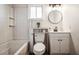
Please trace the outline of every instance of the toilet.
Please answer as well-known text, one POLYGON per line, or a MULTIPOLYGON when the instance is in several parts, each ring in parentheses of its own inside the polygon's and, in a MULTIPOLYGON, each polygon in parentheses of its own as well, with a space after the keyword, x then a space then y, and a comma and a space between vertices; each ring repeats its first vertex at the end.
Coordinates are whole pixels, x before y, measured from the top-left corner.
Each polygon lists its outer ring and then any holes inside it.
POLYGON ((36 55, 41 55, 45 53, 45 48, 46 48, 44 44, 43 45, 44 41, 45 33, 35 33, 35 43, 33 47, 33 53, 36 55))

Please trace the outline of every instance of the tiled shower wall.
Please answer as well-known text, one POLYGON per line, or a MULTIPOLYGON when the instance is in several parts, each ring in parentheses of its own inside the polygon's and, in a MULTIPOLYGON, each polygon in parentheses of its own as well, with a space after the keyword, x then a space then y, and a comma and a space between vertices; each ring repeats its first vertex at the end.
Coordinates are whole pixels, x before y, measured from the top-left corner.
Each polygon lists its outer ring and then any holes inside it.
POLYGON ((14 4, 14 9, 15 23, 15 31, 14 29, 15 33, 14 36, 15 34, 14 39, 19 39, 17 40, 21 39, 19 40, 23 39, 21 40, 25 39, 23 40, 28 40, 29 35, 27 34, 29 34, 28 27, 28 23, 29 25, 28 20, 28 8, 27 4, 16 4, 15 6, 14 4))
POLYGON ((2 3, 0 6, 0 52, 1 50, 0 54, 8 54, 9 47, 8 46, 8 41, 10 40, 9 37, 9 17, 10 13, 9 15, 10 11, 9 13, 10 9, 10 6, 5 4, 3 5, 2 3))

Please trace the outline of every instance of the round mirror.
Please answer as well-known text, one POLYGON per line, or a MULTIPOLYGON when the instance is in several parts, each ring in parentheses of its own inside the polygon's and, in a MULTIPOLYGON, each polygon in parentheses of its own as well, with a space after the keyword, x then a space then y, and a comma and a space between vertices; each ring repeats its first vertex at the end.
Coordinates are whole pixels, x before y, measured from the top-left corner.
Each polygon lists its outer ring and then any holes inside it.
POLYGON ((51 23, 56 24, 60 23, 62 20, 62 13, 61 12, 57 10, 55 10, 51 11, 48 15, 48 19, 51 23))

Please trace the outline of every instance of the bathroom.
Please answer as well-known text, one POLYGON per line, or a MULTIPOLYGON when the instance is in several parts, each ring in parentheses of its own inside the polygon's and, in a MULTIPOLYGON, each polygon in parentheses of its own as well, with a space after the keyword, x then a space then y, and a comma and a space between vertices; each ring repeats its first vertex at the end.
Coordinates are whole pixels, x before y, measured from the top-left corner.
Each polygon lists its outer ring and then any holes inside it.
POLYGON ((79 35, 78 37, 79 30, 78 25, 79 19, 78 21, 79 17, 79 4, 0 4, 0 52, 1 50, 0 55, 41 55, 39 54, 44 55, 79 55, 79 35), (36 46, 35 48, 35 44, 37 44, 36 39, 35 41, 36 38, 39 39, 41 38, 43 41, 44 42, 40 41, 42 42, 40 46, 40 43, 38 39, 39 46, 36 46), (40 51, 36 51, 36 49, 38 50, 40 51), (42 48, 43 50, 41 53, 42 48))

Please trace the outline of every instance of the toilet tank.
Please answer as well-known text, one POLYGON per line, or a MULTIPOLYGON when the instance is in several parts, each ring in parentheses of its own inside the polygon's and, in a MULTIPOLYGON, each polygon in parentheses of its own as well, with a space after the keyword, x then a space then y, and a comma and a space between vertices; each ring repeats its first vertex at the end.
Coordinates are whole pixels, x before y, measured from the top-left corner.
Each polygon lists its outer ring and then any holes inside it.
POLYGON ((45 34, 46 33, 35 33, 35 40, 36 44, 38 42, 44 42, 45 34))

